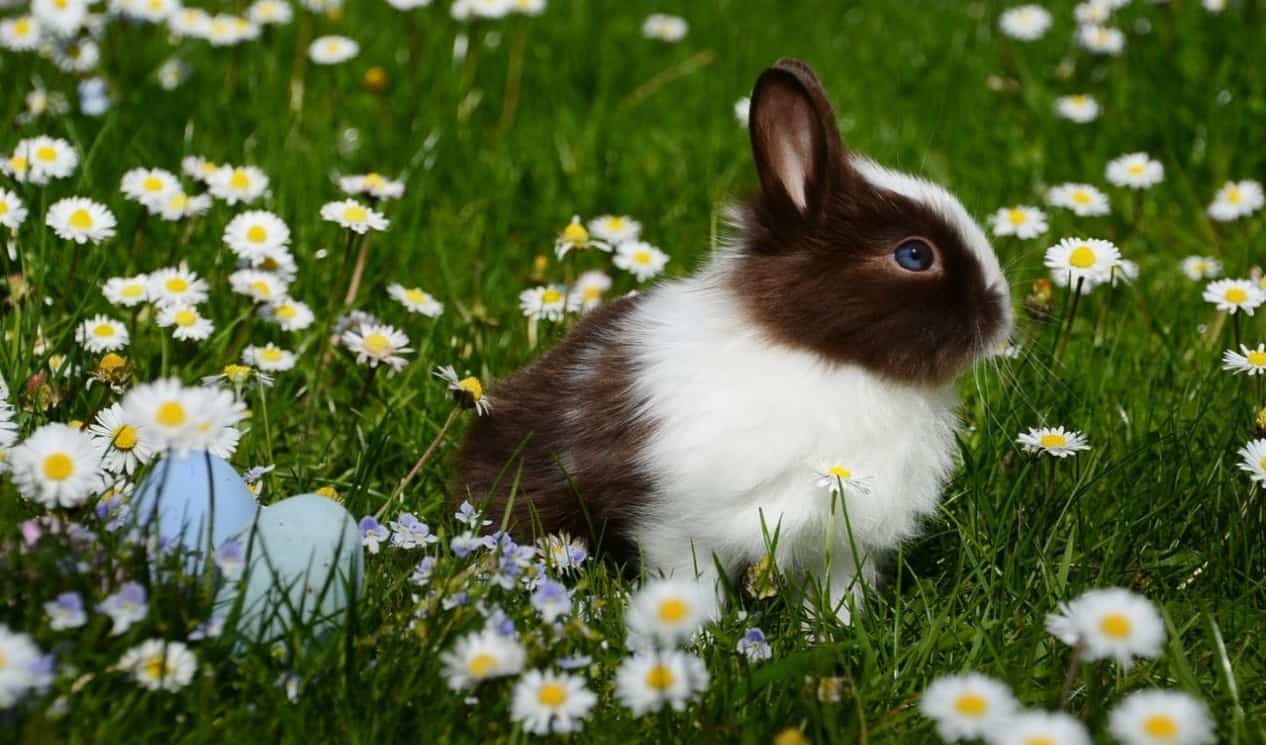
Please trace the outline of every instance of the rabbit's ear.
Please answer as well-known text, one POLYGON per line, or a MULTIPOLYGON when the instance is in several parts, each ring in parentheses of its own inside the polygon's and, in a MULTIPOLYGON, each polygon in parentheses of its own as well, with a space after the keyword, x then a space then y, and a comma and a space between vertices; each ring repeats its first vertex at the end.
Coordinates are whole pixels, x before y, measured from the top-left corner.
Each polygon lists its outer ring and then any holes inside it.
POLYGON ((749 132, 766 205, 779 219, 802 223, 814 220, 820 213, 836 184, 841 169, 845 168, 844 149, 833 110, 821 84, 808 66, 795 59, 783 59, 764 71, 757 80, 752 98, 749 132))

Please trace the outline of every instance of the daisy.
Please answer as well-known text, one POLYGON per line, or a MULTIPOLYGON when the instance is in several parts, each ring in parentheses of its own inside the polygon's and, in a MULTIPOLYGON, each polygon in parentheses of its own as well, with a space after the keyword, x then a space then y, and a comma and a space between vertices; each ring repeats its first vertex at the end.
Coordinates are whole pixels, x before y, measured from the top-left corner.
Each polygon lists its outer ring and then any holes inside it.
POLYGON ((193 652, 182 642, 150 639, 128 650, 116 665, 117 669, 130 674, 141 687, 150 690, 178 691, 188 685, 192 680, 197 668, 197 659, 193 652))
POLYGON ((226 166, 219 167, 206 181, 211 195, 231 205, 241 203, 250 204, 268 192, 269 179, 261 170, 253 166, 226 166))
POLYGON ((448 686, 453 690, 471 689, 487 679, 516 675, 521 672, 527 657, 524 648, 514 639, 491 630, 469 633, 458 639, 451 649, 441 654, 440 659, 444 666, 444 673, 448 686))
POLYGON ((148 297, 147 282, 149 277, 143 273, 132 277, 116 277, 108 279, 103 287, 103 294, 111 304, 124 307, 134 307, 147 301, 148 297))
POLYGON ((558 321, 562 319, 567 308, 567 297, 564 286, 559 285, 533 287, 522 292, 519 296, 521 310, 524 316, 532 320, 544 319, 550 321, 558 321))
POLYGON ((504 17, 509 13, 512 7, 513 0, 464 0, 473 14, 478 17, 489 19, 495 19, 504 17))
POLYGON ((434 375, 445 381, 449 390, 453 392, 454 396, 464 408, 474 408, 479 415, 486 415, 491 410, 491 403, 485 395, 483 386, 477 377, 471 376, 459 379, 455 370, 452 366, 444 366, 436 369, 434 375))
POLYGON ((1207 11, 1214 14, 1221 13, 1227 7, 1227 0, 1202 0, 1202 6, 1207 11))
POLYGON ((145 204, 153 202, 159 202, 168 195, 180 189, 179 181, 174 174, 162 169, 135 168, 126 172, 121 181, 121 189, 127 198, 145 204))
POLYGON ((1013 235, 1021 239, 1028 239, 1036 237, 1046 232, 1048 228, 1047 217, 1043 211, 1036 207, 1019 205, 1000 209, 987 219, 994 236, 1009 236, 1013 235))
POLYGON ((137 385, 126 394, 122 402, 125 419, 144 431, 151 445, 158 450, 176 449, 181 450, 186 448, 187 431, 195 415, 195 408, 202 403, 194 394, 194 389, 185 388, 177 379, 161 379, 153 382, 137 385))
POLYGON ((248 19, 261 26, 272 24, 279 25, 290 23, 293 17, 293 11, 290 5, 282 0, 257 0, 247 10, 248 19))
POLYGON ((639 281, 645 281, 659 274, 669 260, 669 256, 653 245, 641 241, 624 243, 617 246, 613 262, 616 267, 630 272, 636 276, 639 281))
POLYGON ((71 37, 78 33, 88 16, 88 0, 31 0, 31 12, 41 23, 43 28, 58 36, 71 37))
POLYGON ((276 215, 267 211, 249 211, 237 215, 226 225, 223 235, 223 240, 227 247, 239 258, 249 259, 264 251, 289 245, 291 235, 290 228, 276 215))
POLYGON ((1204 291, 1202 296, 1204 300, 1215 305, 1218 310, 1233 314, 1241 311, 1251 316, 1256 308, 1266 301, 1266 292, 1258 283, 1244 279, 1221 279, 1209 283, 1204 291))
POLYGON ((67 178, 73 174, 78 164, 78 155, 69 142, 63 139, 44 136, 39 136, 19 143, 18 152, 25 157, 30 170, 29 179, 35 184, 44 184, 53 179, 67 178))
POLYGON ((388 4, 397 10, 405 11, 415 9, 421 7, 427 7, 431 5, 432 0, 387 0, 388 4))
POLYGON ((130 4, 131 11, 128 15, 137 20, 154 23, 164 21, 180 9, 179 0, 144 0, 130 4))
POLYGON ((156 321, 157 325, 164 328, 173 327, 172 335, 175 339, 183 341, 202 341, 210 337, 214 330, 214 325, 212 321, 202 316, 196 306, 187 304, 169 305, 160 306, 156 321))
POLYGON ((343 200, 325 204, 320 211, 320 215, 324 220, 336 223, 342 227, 360 234, 365 234, 371 230, 378 231, 386 230, 390 222, 380 213, 353 200, 343 200))
POLYGON ((400 303, 410 312, 417 313, 433 318, 437 317, 443 313, 444 306, 431 295, 418 288, 406 288, 398 283, 393 283, 388 286, 388 294, 400 303))
POLYGON ((606 252, 611 251, 611 245, 605 241, 593 238, 582 223, 578 215, 573 217, 570 223, 563 229, 555 243, 555 253, 560 260, 573 250, 580 250, 592 248, 606 252))
POLYGON ((349 38, 337 35, 321 36, 314 40, 309 48, 309 57, 316 64, 329 65, 341 63, 351 59, 359 53, 359 45, 349 38))
POLYGON ((297 359, 294 353, 281 348, 271 342, 261 347, 253 346, 247 346, 242 355, 242 362, 268 372, 278 372, 287 371, 293 368, 297 359))
POLYGON ((610 276, 599 270, 591 270, 583 273, 578 277, 571 290, 567 305, 569 308, 587 311, 596 307, 601 303, 604 293, 612 287, 612 280, 610 276))
POLYGON ((277 299, 287 297, 288 285, 273 273, 252 269, 242 269, 232 273, 229 278, 230 284, 234 292, 247 296, 258 303, 270 303, 277 299))
POLYGON ((1109 183, 1138 190, 1147 189, 1161 182, 1164 177, 1163 165, 1158 161, 1152 159, 1146 153, 1138 152, 1121 156, 1109 162, 1106 171, 1106 178, 1109 183))
POLYGON ((1017 441, 1026 452, 1052 455, 1059 458, 1063 458, 1090 449, 1086 438, 1081 432, 1066 430, 1063 426, 1052 428, 1031 428, 1026 432, 1019 435, 1017 441))
POLYGON ((637 240, 640 236, 641 224, 637 221, 627 216, 604 215, 589 221, 588 230, 592 236, 611 245, 617 245, 624 242, 637 240))
POLYGON ((101 454, 103 467, 110 473, 132 475, 140 465, 148 463, 154 452, 143 435, 142 428, 134 421, 129 418, 129 414, 119 402, 99 411, 94 422, 88 429, 88 434, 101 454))
POLYGON ((1115 739, 1125 745, 1202 745, 1215 742, 1215 733, 1204 704, 1185 692, 1159 689, 1136 691, 1124 698, 1111 712, 1109 718, 1109 730, 1115 739))
POLYGON ((96 354, 123 349, 129 344, 129 334, 127 328, 121 323, 111 319, 104 315, 99 314, 80 323, 76 330, 76 341, 90 352, 96 354))
POLYGON ((815 471, 815 482, 817 487, 826 490, 831 494, 838 495, 842 484, 845 494, 854 493, 865 494, 869 492, 869 477, 859 475, 854 469, 847 466, 842 460, 820 461, 815 471))
POLYGON ((664 646, 672 646, 686 641, 716 614, 716 598, 711 589, 692 579, 679 578, 651 579, 631 597, 626 615, 629 633, 638 639, 652 640, 664 646))
POLYGON ((1084 48, 1093 53, 1102 55, 1115 56, 1121 53, 1125 44, 1124 34, 1118 29, 1111 27, 1099 25, 1088 24, 1080 27, 1078 34, 1078 42, 1084 48))
POLYGON ((1261 184, 1252 180, 1228 181, 1217 193, 1213 202, 1208 208, 1207 213, 1213 219, 1219 221, 1231 221, 1251 214, 1262 208, 1265 201, 1261 184))
POLYGON ((1096 119, 1100 112, 1099 104, 1093 97, 1083 94, 1063 96, 1056 99, 1056 111, 1059 116, 1077 123, 1087 123, 1096 119))
POLYGON ((183 190, 177 189, 161 199, 149 201, 146 206, 150 214, 157 214, 165 221, 177 221, 190 217, 206 214, 212 206, 212 198, 207 194, 188 195, 183 190))
POLYGON ((1030 4, 1011 8, 1003 12, 999 19, 999 27, 1004 35, 1022 41, 1033 41, 1042 37, 1050 27, 1052 22, 1051 14, 1044 8, 1038 5, 1030 4))
POLYGON ((1057 613, 1049 614, 1046 619, 1047 630, 1054 636, 1070 646, 1080 646, 1085 659, 1089 661, 1112 658, 1127 668, 1135 657, 1156 658, 1160 653, 1165 637, 1165 627, 1160 615, 1152 603, 1142 596, 1121 588, 1091 589, 1070 602, 1061 604, 1057 613))
POLYGON ((232 392, 220 388, 203 386, 191 389, 191 416, 188 430, 185 434, 184 446, 192 450, 205 450, 216 456, 226 459, 230 458, 235 450, 241 434, 237 426, 247 415, 245 404, 237 399, 232 392))
POLYGON ((30 14, 16 17, 0 20, 0 47, 12 51, 32 51, 40 45, 43 36, 41 22, 30 14))
POLYGON ((314 321, 314 315, 310 308, 304 303, 288 298, 277 302, 267 308, 265 312, 265 317, 275 322, 284 331, 300 331, 309 327, 314 321))
POLYGON ((297 275, 297 266, 293 254, 285 247, 258 250, 253 256, 246 260, 252 268, 263 270, 275 274, 282 282, 289 283, 293 281, 297 275))
POLYGON ((99 453, 89 435, 64 424, 54 423, 42 426, 23 442, 9 451, 7 458, 14 485, 22 496, 47 508, 78 506, 95 494, 104 486, 99 453))
POLYGON ((1087 184, 1073 183, 1065 183, 1051 188, 1047 193, 1046 198, 1049 205, 1071 209, 1077 216, 1096 216, 1105 215, 1111 212, 1107 196, 1095 187, 1087 184))
POLYGON ((28 212, 22 201, 16 193, 0 187, 0 226, 6 227, 15 233, 27 217, 28 212))
POLYGON ((1074 15, 1079 25, 1104 25, 1110 20, 1113 10, 1112 6, 1102 0, 1089 0, 1074 7, 1074 15))
POLYGON ((681 40, 687 35, 688 25, 684 19, 671 15, 655 13, 645 19, 642 29, 643 34, 645 38, 671 43, 675 43, 681 40))
POLYGON ((391 326, 382 324, 365 324, 356 329, 349 329, 342 334, 341 343, 356 354, 358 364, 367 364, 374 369, 382 362, 397 371, 403 368, 408 362, 403 355, 412 352, 407 335, 391 326))
POLYGON ((103 205, 89 199, 78 197, 71 197, 57 201, 49 208, 46 218, 46 223, 62 239, 69 240, 81 245, 88 242, 95 244, 114 236, 116 224, 113 214, 103 205))
POLYGON ((30 691, 41 687, 38 670, 44 658, 41 651, 27 634, 14 632, 6 625, 0 623, 0 710, 7 710, 23 699, 30 691))
POLYGON ((596 695, 586 687, 584 679, 576 675, 530 670, 521 677, 513 688, 510 719, 522 724, 524 730, 530 734, 547 735, 551 733, 563 734, 580 730, 583 722, 597 701, 596 695))
POLYGON ((175 268, 164 268, 156 270, 147 276, 146 296, 159 307, 178 305, 195 305, 208 299, 208 284, 195 273, 190 271, 184 263, 175 268))
POLYGON ((1073 717, 1062 712, 1022 711, 999 723, 988 738, 991 745, 1091 745, 1092 741, 1083 724, 1073 717))
POLYGON ((403 195, 404 187, 403 182, 389 179, 375 172, 362 175, 343 176, 339 180, 339 188, 345 193, 351 195, 367 194, 376 199, 382 200, 389 199, 398 199, 403 195))
POLYGON ((998 680, 976 673, 942 676, 933 681, 923 693, 920 704, 922 714, 935 722, 938 736, 946 742, 984 738, 998 728, 999 724, 1017 712, 1018 704, 1009 688, 998 680))
POLYGON ((1182 271, 1190 280, 1197 281, 1203 279, 1212 279, 1218 277, 1222 271, 1221 261, 1214 257, 1193 256, 1185 257, 1181 263, 1182 271))
MULTIPOLYGON (((61 71, 81 74, 90 72, 96 68, 100 60, 100 50, 96 42, 88 38, 79 38, 71 41, 62 42, 52 47, 51 52, 52 61, 61 71)), ((87 97, 83 95, 84 86, 88 81, 80 82, 81 109, 85 108, 81 102, 87 97)))
POLYGON ((210 180, 220 169, 219 165, 201 156, 194 155, 181 158, 181 170, 187 176, 203 184, 209 184, 210 180))
POLYGON ((1063 279, 1061 286, 1072 285, 1083 282, 1092 285, 1109 281, 1121 258, 1119 249, 1109 241, 1097 239, 1077 238, 1066 238, 1047 249, 1044 263, 1052 271, 1052 278, 1058 282, 1063 279))
POLYGON ((675 650, 637 653, 625 659, 616 672, 615 681, 615 697, 637 717, 661 710, 666 704, 676 711, 681 711, 707 689, 710 678, 703 661, 696 656, 675 650))
POLYGON ((1250 377, 1266 372, 1266 344, 1258 344, 1257 349, 1250 349, 1245 345, 1240 345, 1240 353, 1230 349, 1224 351, 1222 369, 1236 373, 1247 373, 1250 377))
POLYGON ((186 7, 173 14, 167 20, 168 26, 175 37, 185 37, 207 39, 211 20, 210 14, 199 8, 186 7))
POLYGON ((1249 474, 1253 481, 1266 486, 1266 439, 1257 439, 1251 441, 1243 447, 1237 453, 1240 457, 1239 468, 1249 474))

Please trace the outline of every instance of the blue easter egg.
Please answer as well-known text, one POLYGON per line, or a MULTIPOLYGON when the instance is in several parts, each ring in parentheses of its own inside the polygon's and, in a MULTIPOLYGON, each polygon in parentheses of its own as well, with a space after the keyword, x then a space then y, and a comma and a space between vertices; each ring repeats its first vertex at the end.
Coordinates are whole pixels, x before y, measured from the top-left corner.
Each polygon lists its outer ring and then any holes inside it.
POLYGON ((209 543, 216 549, 229 539, 247 533, 259 509, 255 498, 233 467, 221 458, 202 451, 195 451, 184 456, 170 455, 156 463, 138 487, 131 501, 133 519, 143 532, 155 535, 166 545, 177 543, 189 551, 204 551, 209 543))
MULTIPOLYGON (((355 519, 338 503, 315 494, 305 494, 289 498, 264 508, 247 543, 248 564, 240 584, 241 608, 237 629, 246 639, 268 643, 279 638, 297 625, 318 638, 343 622, 350 598, 360 591, 363 557, 360 533, 355 519)), ((222 601, 231 599, 230 590, 221 594, 222 601)))

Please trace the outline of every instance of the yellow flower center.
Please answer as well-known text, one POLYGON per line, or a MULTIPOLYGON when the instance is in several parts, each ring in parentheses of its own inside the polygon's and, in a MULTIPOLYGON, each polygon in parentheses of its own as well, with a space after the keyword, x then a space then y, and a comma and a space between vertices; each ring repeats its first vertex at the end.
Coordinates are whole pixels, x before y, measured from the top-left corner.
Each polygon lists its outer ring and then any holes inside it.
POLYGON ((237 167, 233 172, 229 180, 229 185, 236 190, 246 190, 250 185, 250 176, 242 169, 237 167))
POLYGON ((93 224, 92 218, 89 212, 82 208, 75 211, 69 216, 68 221, 70 225, 78 229, 85 230, 91 228, 93 224))
POLYGON ((115 336, 115 329, 112 324, 102 323, 95 326, 93 330, 93 334, 98 337, 107 338, 115 336))
POLYGON ((658 617, 661 622, 672 624, 681 622, 686 618, 689 612, 689 607, 686 602, 678 598, 669 598, 659 604, 658 611, 658 617))
POLYGON ((984 697, 976 693, 969 692, 961 695, 955 700, 954 707, 956 712, 964 716, 977 718, 985 715, 988 711, 988 702, 984 697))
POLYGON ((382 188, 386 185, 385 180, 381 175, 371 172, 364 177, 364 182, 366 186, 372 189, 378 189, 382 188))
POLYGON ((329 40, 324 43, 323 48, 326 55, 337 55, 341 48, 341 44, 336 40, 329 40))
POLYGON ((1008 218, 1011 224, 1016 225, 1024 224, 1028 219, 1027 213, 1023 210, 1019 209, 1011 209, 1008 213, 1008 218))
POLYGON ((632 257, 634 262, 640 265, 649 265, 652 260, 651 252, 644 250, 636 251, 632 257))
POLYGON ((457 386, 469 394, 477 402, 483 399, 483 390, 481 382, 474 376, 465 378, 458 382, 457 386))
POLYGON ((384 334, 377 332, 372 332, 363 339, 363 348, 372 355, 377 357, 386 356, 391 350, 391 342, 384 334))
POLYGON ((1035 737, 1029 738, 1024 741, 1024 745, 1058 745, 1057 741, 1053 738, 1045 736, 1039 736, 1035 737))
POLYGON ((1247 300, 1248 296, 1246 291, 1242 288, 1238 287, 1231 287, 1225 291, 1224 296, 1225 300, 1233 304, 1240 304, 1247 300))
POLYGON ((608 219, 607 223, 609 228, 614 231, 620 231, 624 226, 625 221, 624 221, 623 217, 616 216, 608 219))
POLYGON ((200 167, 201 172, 206 176, 210 176, 219 170, 219 166, 215 163, 210 161, 204 161, 200 167))
POLYGON ((8 203, 4 201, 0 201, 0 217, 8 213, 10 209, 8 203))
POLYGON ((256 280, 249 285, 256 295, 257 296, 265 299, 271 296, 271 288, 264 280, 256 280))
POLYGON ((267 231, 261 225, 253 225, 247 230, 246 235, 247 239, 256 243, 261 243, 268 239, 267 231))
POLYGON ((122 296, 128 298, 137 298, 143 296, 144 288, 139 284, 131 284, 123 287, 121 291, 122 296))
POLYGON ((180 403, 176 401, 167 401, 160 405, 157 411, 155 419, 161 425, 165 427, 179 427, 185 423, 187 419, 187 415, 184 406, 180 403))
POLYGON ((362 223, 366 221, 368 217, 368 211, 363 207, 359 205, 354 205, 346 208, 342 215, 344 220, 351 223, 362 223))
POLYGON ((169 278, 164 285, 167 290, 174 293, 183 293, 189 290, 190 285, 186 279, 177 276, 169 278))
POLYGON ((409 289, 404 292, 405 298, 411 302, 417 304, 421 304, 425 303, 429 300, 429 296, 424 292, 418 289, 409 289))
POLYGON ((1141 163, 1134 163, 1127 166, 1127 170, 1130 174, 1135 175, 1141 175, 1144 171, 1144 165, 1141 163))
POLYGON ((197 313, 190 309, 186 308, 175 312, 174 320, 177 325, 183 327, 189 327, 193 325, 197 322, 198 318, 197 313))
POLYGON ((176 210, 183 210, 188 206, 189 200, 188 196, 183 193, 177 193, 172 195, 168 203, 169 207, 176 210))
POLYGON ((1238 186, 1228 189, 1226 200, 1233 205, 1238 204, 1242 201, 1242 193, 1238 186))
POLYGON ((165 187, 165 183, 162 179, 151 176, 145 179, 142 185, 145 190, 153 192, 160 191, 165 187))
POLYGON ((277 307, 274 311, 275 316, 280 319, 287 320, 294 318, 297 314, 297 309, 292 305, 286 304, 277 307))
POLYGON ((279 362, 283 357, 282 350, 274 347, 266 347, 258 351, 258 357, 266 362, 273 363, 279 362))
POLYGON ((590 302, 598 300, 601 297, 602 291, 598 286, 588 286, 582 289, 582 296, 583 300, 590 302))
POLYGON ((1148 736, 1160 740, 1173 740, 1180 734, 1180 728, 1175 718, 1166 714, 1154 714, 1144 719, 1143 730, 1148 736))
POLYGON ((552 288, 547 288, 542 295, 542 300, 543 304, 551 304, 560 302, 563 298, 562 293, 557 290, 552 288))
POLYGON ((1096 257, 1094 251, 1089 247, 1085 245, 1078 245, 1070 254, 1068 260, 1071 266, 1081 269, 1089 268, 1094 264, 1096 257))
POLYGON ((13 30, 17 36, 22 37, 29 35, 31 28, 31 24, 29 19, 25 17, 21 17, 14 23, 13 30))
POLYGON ((51 146, 45 145, 36 149, 35 155, 40 160, 49 162, 57 160, 57 150, 51 146))
POLYGON ((1258 367, 1266 366, 1266 351, 1250 351, 1247 355, 1247 360, 1249 364, 1258 367))
POLYGON ((161 679, 167 676, 167 666, 163 657, 157 656, 152 656, 145 661, 144 668, 144 672, 146 676, 152 679, 161 679))
POLYGON ((228 364, 223 370, 224 376, 231 382, 238 385, 243 384, 249 380, 254 371, 250 366, 234 364, 228 364))
POLYGON ((125 424, 115 429, 113 436, 112 443, 114 447, 120 450, 130 450, 136 447, 138 440, 138 430, 132 425, 125 424))
POLYGON ((496 659, 493 655, 485 653, 480 653, 471 659, 467 665, 470 675, 475 678, 482 678, 488 675, 495 665, 496 659))
POLYGON ((1106 635, 1115 639, 1124 639, 1130 636, 1132 629, 1131 621, 1124 614, 1116 613, 1111 613, 1104 616, 1100 622, 1100 630, 1106 635))
POLYGON ((1040 440, 1041 447, 1046 448, 1057 448, 1066 445, 1068 440, 1066 436, 1056 433, 1050 433, 1042 436, 1040 440))
POLYGON ((563 231, 562 237, 565 242, 575 246, 585 246, 589 241, 589 234, 586 228, 578 222, 574 222, 567 225, 563 231))
POLYGON ((70 456, 65 453, 57 452, 49 455, 44 459, 43 466, 43 472, 46 478, 52 481, 63 481, 72 476, 75 470, 74 463, 70 456))
POLYGON ((9 164, 12 170, 19 174, 24 173, 27 169, 29 164, 27 158, 21 155, 14 155, 9 160, 9 164))
POLYGON ((1089 193, 1083 190, 1078 190, 1073 192, 1071 199, 1076 203, 1082 205, 1091 204, 1092 199, 1089 193))
POLYGON ((675 677, 672 671, 667 667, 663 665, 656 665, 647 672, 645 680, 648 687, 657 691, 664 691, 671 687, 675 681, 675 677))
POLYGON ((547 683, 541 687, 538 693, 538 700, 540 704, 552 708, 559 708, 566 700, 567 696, 566 691, 562 685, 555 683, 547 683))
POLYGON ((840 479, 848 479, 852 478, 852 473, 850 469, 838 465, 834 465, 828 468, 828 474, 833 477, 840 479))

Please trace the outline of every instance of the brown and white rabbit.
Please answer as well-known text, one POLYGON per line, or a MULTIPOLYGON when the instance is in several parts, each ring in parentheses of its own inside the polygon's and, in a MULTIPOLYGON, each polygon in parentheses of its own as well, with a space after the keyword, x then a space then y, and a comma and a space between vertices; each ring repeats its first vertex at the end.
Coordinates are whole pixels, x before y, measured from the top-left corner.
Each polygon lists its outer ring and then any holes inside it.
POLYGON ((884 168, 844 148, 827 95, 811 70, 798 60, 781 60, 759 77, 751 100, 750 135, 762 192, 731 213, 737 236, 697 273, 594 310, 555 348, 493 388, 491 415, 477 418, 458 455, 456 498, 490 499, 490 516, 499 521, 514 488, 511 523, 519 539, 561 531, 588 537, 610 554, 640 560, 649 573, 714 576, 716 562, 731 573, 767 555, 767 537, 777 533, 776 560, 782 570, 817 576, 829 588, 831 601, 847 616, 844 598, 860 574, 873 580, 873 557, 914 534, 920 519, 933 511, 954 464, 955 377, 1006 340, 1012 325, 1008 286, 986 236, 953 194, 925 180, 884 168), (852 542, 814 468, 823 459, 842 458, 867 487, 844 490, 852 542), (828 575, 825 557, 828 541, 834 546, 828 575))

